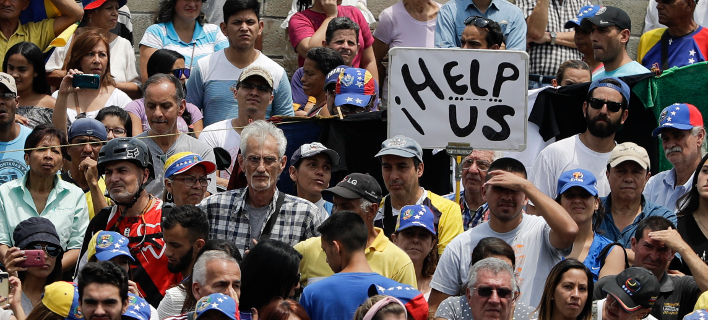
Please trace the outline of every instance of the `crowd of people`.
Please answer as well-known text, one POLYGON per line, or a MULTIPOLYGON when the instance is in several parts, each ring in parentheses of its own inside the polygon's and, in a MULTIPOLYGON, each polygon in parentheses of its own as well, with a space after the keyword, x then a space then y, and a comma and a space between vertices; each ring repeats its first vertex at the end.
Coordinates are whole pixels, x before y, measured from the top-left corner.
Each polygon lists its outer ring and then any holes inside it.
POLYGON ((264 29, 259 0, 161 0, 155 19, 135 48, 126 0, 47 0, 60 14, 35 22, 20 19, 31 0, 0 0, 0 150, 0 305, 0 320, 167 320, 331 320, 469 320, 579 320, 702 319, 708 308, 708 145, 701 106, 679 101, 664 105, 651 134, 672 168, 652 175, 651 153, 634 141, 616 143, 616 135, 630 116, 631 76, 662 73, 705 61, 708 54, 708 31, 701 26, 706 7, 693 0, 650 0, 636 61, 626 51, 632 25, 629 15, 618 7, 591 5, 588 0, 452 0, 443 5, 431 0, 403 0, 382 11, 374 31, 365 1, 293 0, 293 11, 285 26, 300 67, 292 74, 256 48, 264 29), (294 143, 279 126, 284 117, 356 118, 355 114, 384 113, 388 107, 387 54, 395 46, 527 51, 529 55, 529 102, 542 91, 584 84, 582 112, 586 128, 566 138, 535 143, 520 154, 474 149, 458 163, 463 188, 441 196, 420 184, 425 171, 424 150, 415 139, 401 135, 375 142, 380 172, 348 172, 340 182, 332 181, 345 157, 324 141, 294 143), (278 188, 280 176, 292 179, 292 194, 278 188), (57 47, 56 37, 63 37, 66 45, 57 47))

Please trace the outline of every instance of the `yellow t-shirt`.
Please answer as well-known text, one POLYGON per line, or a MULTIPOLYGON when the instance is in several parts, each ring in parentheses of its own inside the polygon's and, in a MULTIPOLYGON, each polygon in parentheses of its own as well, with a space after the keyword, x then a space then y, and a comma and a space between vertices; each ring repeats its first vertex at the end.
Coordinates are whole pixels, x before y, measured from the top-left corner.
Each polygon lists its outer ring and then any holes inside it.
POLYGON ((705 293, 701 294, 696 303, 694 307, 694 311, 697 310, 699 310, 708 309, 708 292, 703 292, 705 293))
MULTIPOLYGON (((413 264, 408 255, 389 240, 385 235, 382 229, 375 228, 378 234, 370 246, 365 250, 365 254, 372 270, 373 271, 385 277, 403 284, 408 284, 417 289, 417 281, 413 264)), ((301 285, 305 286, 312 283, 334 274, 326 261, 326 255, 321 246, 321 237, 313 237, 297 244, 293 247, 303 256, 300 263, 301 281, 301 285)))
POLYGON ((24 24, 20 24, 14 34, 9 39, 5 38, 4 34, 0 33, 0 61, 4 61, 5 53, 14 45, 20 42, 30 42, 36 44, 43 51, 51 42, 55 38, 54 29, 54 19, 46 19, 39 22, 32 22, 24 24))
MULTIPOLYGON (((89 217, 90 221, 94 217, 96 213, 93 206, 91 194, 90 191, 86 192, 85 191, 85 195, 88 207, 89 217)), ((98 181, 98 185, 100 190, 102 194, 105 194, 106 190, 105 180, 102 176, 98 181)), ((109 206, 111 205, 111 201, 110 198, 106 197, 106 201, 109 206)), ((99 210, 101 209, 103 208, 99 208, 99 210)))

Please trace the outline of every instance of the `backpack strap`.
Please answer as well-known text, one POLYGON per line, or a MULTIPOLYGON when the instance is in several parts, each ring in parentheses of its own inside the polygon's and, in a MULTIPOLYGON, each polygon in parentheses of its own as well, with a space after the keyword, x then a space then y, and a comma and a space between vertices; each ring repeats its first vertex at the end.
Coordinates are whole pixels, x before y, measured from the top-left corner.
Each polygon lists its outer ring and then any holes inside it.
POLYGON ((600 264, 600 268, 604 267, 605 261, 611 249, 615 246, 619 246, 622 250, 624 254, 625 265, 625 269, 630 267, 627 254, 625 249, 623 248, 621 244, 617 242, 613 242, 605 246, 601 251, 599 255, 600 255, 601 259, 600 264))
POLYGON ((661 71, 663 71, 669 69, 668 56, 669 48, 669 41, 670 35, 667 27, 661 37, 661 71))
POLYGON ((384 208, 383 227, 384 233, 386 237, 390 237, 395 230, 396 222, 396 217, 393 216, 392 211, 392 206, 390 196, 387 196, 384 201, 384 208))
POLYGON ((278 215, 280 214, 280 210, 284 202, 285 197, 285 193, 281 191, 278 191, 278 197, 276 201, 275 210, 268 220, 259 238, 259 242, 263 240, 269 239, 271 238, 272 230, 278 215))

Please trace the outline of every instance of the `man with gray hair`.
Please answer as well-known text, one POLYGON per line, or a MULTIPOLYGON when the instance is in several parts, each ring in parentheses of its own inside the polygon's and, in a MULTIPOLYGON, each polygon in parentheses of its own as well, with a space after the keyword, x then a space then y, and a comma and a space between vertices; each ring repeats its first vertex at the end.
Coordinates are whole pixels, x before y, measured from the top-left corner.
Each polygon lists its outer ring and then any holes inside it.
MULTIPOLYGON (((152 155, 155 174, 155 179, 147 185, 146 190, 149 194, 159 198, 164 194, 164 164, 169 157, 179 152, 192 152, 198 154, 206 161, 216 162, 213 150, 205 144, 186 134, 181 134, 177 126, 177 118, 181 116, 186 107, 185 92, 184 88, 178 79, 170 74, 157 74, 150 77, 143 85, 145 111, 149 123, 150 129, 137 136, 138 138, 145 137, 151 137, 141 139, 148 147, 152 155)), ((207 190, 209 194, 216 194, 216 177, 213 172, 209 177, 207 190)))
POLYGON ((692 189, 692 176, 706 150, 706 134, 703 124, 703 118, 699 110, 693 105, 686 103, 677 103, 665 108, 662 112, 660 118, 660 124, 652 133, 654 137, 659 137, 666 157, 674 168, 659 173, 649 179, 643 193, 647 201, 663 206, 674 212, 678 212, 677 200, 692 189))
MULTIPOLYGON (((482 193, 482 186, 486 180, 487 172, 491 163, 500 158, 500 154, 494 151, 480 150, 474 150, 462 160, 461 164, 462 184, 465 190, 460 191, 460 199, 459 203, 462 211, 463 227, 465 231, 489 220, 489 213, 486 201, 482 193)), ((444 196, 448 200, 455 201, 455 192, 444 196)))
POLYGON ((287 141, 282 130, 271 123, 259 119, 245 127, 241 134, 241 152, 238 156, 238 163, 245 173, 247 184, 246 188, 231 190, 205 199, 197 206, 207 213, 210 224, 210 238, 224 239, 234 242, 242 255, 257 241, 265 239, 275 239, 293 245, 314 236, 319 235, 316 229, 321 224, 321 215, 318 207, 306 200, 279 192, 276 185, 276 181, 288 162, 285 153, 287 141))

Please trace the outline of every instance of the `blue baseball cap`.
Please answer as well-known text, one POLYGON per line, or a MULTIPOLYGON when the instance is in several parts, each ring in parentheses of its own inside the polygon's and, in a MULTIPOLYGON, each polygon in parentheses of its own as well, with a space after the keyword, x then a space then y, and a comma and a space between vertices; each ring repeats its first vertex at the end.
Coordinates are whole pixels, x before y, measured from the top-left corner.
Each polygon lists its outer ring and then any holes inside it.
POLYGON ((221 293, 216 293, 203 297, 197 302, 195 311, 197 316, 196 317, 197 320, 204 314, 210 310, 214 310, 218 311, 222 313, 228 317, 233 320, 240 320, 240 316, 238 310, 238 306, 234 299, 229 296, 225 295, 221 293))
POLYGON ((384 295, 393 297, 399 300, 404 306, 408 314, 415 320, 426 320, 428 316, 428 312, 429 306, 424 296, 421 292, 409 285, 403 284, 393 287, 386 287, 376 284, 372 284, 368 290, 368 294, 370 297, 376 295, 384 295))
POLYGON ((584 189, 589 192, 593 197, 598 195, 597 185, 597 181, 594 175, 590 172, 586 170, 582 169, 574 169, 562 173, 558 181, 558 195, 562 194, 568 190, 573 187, 580 187, 584 189))
POLYGON ((151 316, 151 309, 149 305, 146 300, 132 293, 128 293, 129 305, 125 313, 121 315, 132 318, 138 320, 150 320, 151 316))
POLYGON ((104 124, 97 120, 92 118, 82 118, 74 121, 71 125, 68 130, 68 139, 70 143, 73 138, 80 136, 86 136, 95 137, 103 141, 107 141, 107 132, 104 124))
POLYGON ((564 28, 568 29, 576 27, 581 25, 581 21, 585 18, 594 16, 600 10, 601 6, 597 5, 587 5, 582 7, 576 18, 570 20, 565 23, 564 28))
POLYGON ((326 80, 324 86, 325 91, 327 87, 331 85, 336 85, 337 81, 338 80, 341 73, 345 71, 345 69, 349 68, 348 66, 344 65, 339 65, 334 69, 329 72, 326 77, 326 80))
POLYGON ((588 92, 590 92, 595 89, 599 87, 607 87, 615 90, 619 92, 624 98, 628 105, 630 100, 630 89, 628 85, 623 81, 618 78, 614 77, 609 77, 605 78, 598 79, 593 81, 590 86, 588 92), (611 83, 601 83, 599 82, 607 79, 612 79, 618 82, 620 85, 619 87, 611 83))
POLYGON ((89 259, 94 256, 100 261, 106 261, 119 256, 126 256, 133 260, 134 260, 128 247, 129 240, 119 233, 111 231, 100 231, 93 236, 89 243, 87 251, 87 258, 89 259))
POLYGON ((414 139, 401 135, 397 135, 392 138, 386 140, 382 143, 381 150, 374 157, 380 157, 384 155, 394 155, 408 158, 415 157, 421 162, 423 162, 422 153, 423 153, 422 148, 414 139))
POLYGON ((698 109, 693 105, 685 103, 676 103, 662 110, 660 117, 660 123, 658 127, 652 131, 652 136, 656 137, 660 134, 662 129, 667 128, 672 128, 682 130, 689 130, 697 126, 703 126, 704 124, 702 115, 698 109))
POLYGON ((407 205, 402 208, 398 217, 396 232, 412 227, 420 227, 424 228, 436 236, 437 234, 434 223, 434 214, 428 206, 422 205, 407 205))
POLYGON ((335 90, 336 94, 334 106, 341 106, 346 104, 361 107, 366 107, 375 95, 376 85, 371 73, 365 69, 349 67, 339 74, 335 90))

